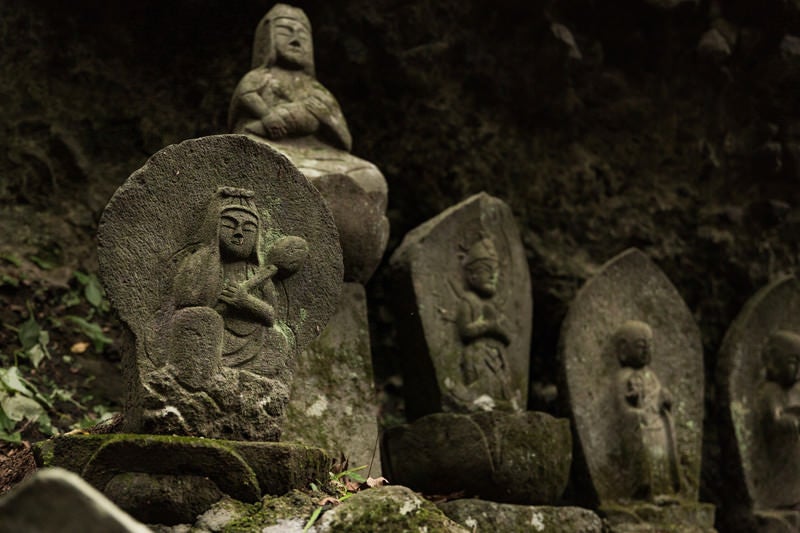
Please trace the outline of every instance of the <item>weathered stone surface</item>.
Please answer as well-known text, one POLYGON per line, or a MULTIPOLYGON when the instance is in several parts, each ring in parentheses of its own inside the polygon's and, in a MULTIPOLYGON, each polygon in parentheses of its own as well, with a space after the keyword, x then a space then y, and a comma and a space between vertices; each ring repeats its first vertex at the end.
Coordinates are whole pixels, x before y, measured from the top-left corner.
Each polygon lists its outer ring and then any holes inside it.
POLYGON ((337 311, 319 337, 313 341, 296 361, 290 399, 287 408, 283 431, 284 440, 320 447, 337 457, 341 452, 348 458, 350 467, 370 466, 369 474, 378 478, 381 464, 378 442, 377 406, 373 377, 365 291, 361 284, 345 282, 337 311))
POLYGON ((719 353, 718 380, 722 412, 720 432, 727 468, 724 476, 731 489, 726 502, 726 511, 737 516, 747 515, 751 510, 765 511, 764 520, 771 523, 779 518, 797 522, 799 514, 775 518, 768 512, 783 510, 785 515, 791 514, 790 509, 800 504, 800 386, 797 381, 800 356, 800 284, 794 276, 780 278, 758 291, 746 304, 728 330, 719 353))
POLYGON ((151 531, 114 505, 111 501, 75 474, 59 468, 48 468, 37 472, 22 484, 0 499, 0 532, 5 533, 36 532, 77 531, 89 533, 146 533, 151 531))
POLYGON ((630 249, 607 262, 596 275, 581 288, 570 308, 562 327, 560 348, 565 384, 565 395, 571 408, 577 441, 585 461, 585 469, 593 491, 601 503, 635 499, 659 502, 696 501, 699 484, 703 411, 703 365, 699 331, 690 312, 672 284, 655 264, 639 250, 630 249))
POLYGON ((430 531, 460 533, 468 531, 445 516, 433 503, 429 502, 406 487, 394 485, 366 490, 355 494, 342 504, 325 513, 319 521, 316 531, 322 533, 341 531, 357 532, 390 531, 430 531))
POLYGON ((450 208, 408 233, 390 260, 395 276, 394 292, 401 346, 407 414, 411 420, 429 413, 442 411, 469 412, 497 409, 511 411, 525 409, 527 403, 532 307, 529 273, 524 251, 510 208, 500 200, 482 192, 450 208))
POLYGON ((321 196, 287 160, 263 144, 236 134, 195 139, 162 149, 119 188, 104 211, 98 234, 100 273, 110 299, 130 333, 131 344, 124 356, 128 387, 125 414, 125 431, 195 435, 252 440, 278 440, 283 409, 287 400, 291 360, 317 335, 335 309, 342 280, 341 252, 333 222, 321 196))
POLYGON ((150 523, 176 524, 190 522, 224 495, 246 502, 256 502, 264 494, 283 494, 295 488, 306 488, 309 482, 326 477, 331 460, 319 449, 285 443, 230 441, 173 436, 112 434, 108 435, 76 435, 59 437, 36 444, 35 452, 39 466, 58 466, 76 472, 138 519, 150 523))
POLYGON ((390 480, 427 494, 450 494, 463 491, 466 496, 477 496, 489 500, 517 503, 554 503, 559 499, 567 484, 571 462, 571 435, 568 421, 537 412, 509 413, 493 412, 467 415, 446 413, 428 415, 410 424, 389 429, 384 438, 384 461, 390 480))
POLYGON ((440 509, 450 518, 474 533, 487 532, 519 533, 528 532, 561 533, 603 533, 603 521, 592 511, 577 507, 529 506, 497 503, 476 499, 460 499, 437 504, 440 509))
POLYGON ((233 95, 229 112, 229 127, 232 132, 246 134, 267 143, 288 157, 314 184, 324 196, 334 215, 344 253, 345 274, 348 281, 366 282, 379 263, 389 237, 389 224, 385 215, 388 191, 386 181, 375 165, 350 154, 352 138, 338 103, 331 93, 315 79, 311 25, 303 10, 279 3, 266 14, 257 27, 253 48, 252 70, 241 79, 233 95))
POLYGON ((715 509, 711 504, 684 501, 681 505, 656 505, 645 502, 629 502, 624 505, 603 505, 599 510, 600 514, 604 516, 608 529, 611 533, 715 533, 714 525, 715 509))

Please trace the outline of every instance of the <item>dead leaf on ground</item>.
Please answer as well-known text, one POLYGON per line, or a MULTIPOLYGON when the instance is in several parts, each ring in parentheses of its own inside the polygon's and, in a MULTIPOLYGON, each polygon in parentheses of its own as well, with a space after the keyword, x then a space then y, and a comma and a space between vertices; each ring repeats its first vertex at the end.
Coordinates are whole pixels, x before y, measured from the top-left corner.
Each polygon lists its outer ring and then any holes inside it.
POLYGON ((373 488, 378 487, 389 484, 389 481, 385 477, 381 476, 377 478, 368 477, 365 483, 368 488, 373 488))
POLYGON ((337 505, 341 503, 339 499, 329 496, 327 496, 323 498, 318 502, 318 505, 323 506, 328 504, 337 505))
POLYGON ((74 354, 81 354, 87 351, 90 345, 90 342, 80 341, 82 342, 77 342, 72 345, 69 351, 74 354))

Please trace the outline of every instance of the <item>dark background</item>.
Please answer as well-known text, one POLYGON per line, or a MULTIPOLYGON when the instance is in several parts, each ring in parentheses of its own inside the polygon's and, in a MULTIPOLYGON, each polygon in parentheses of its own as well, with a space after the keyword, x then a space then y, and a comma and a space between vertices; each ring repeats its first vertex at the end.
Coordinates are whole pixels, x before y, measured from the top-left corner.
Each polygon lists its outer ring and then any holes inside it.
MULTIPOLYGON (((528 254, 535 298, 532 379, 546 383, 555 382, 557 338, 567 305, 580 285, 611 257, 632 245, 643 249, 675 283, 701 327, 705 352, 707 410, 702 499, 718 504, 723 493, 716 429, 716 354, 728 325, 755 290, 780 274, 793 272, 798 262, 800 219, 800 40, 800 6, 796 0, 684 2, 668 9, 669 1, 530 0, 345 0, 294 3, 305 9, 313 25, 318 79, 339 99, 354 138, 354 153, 379 165, 389 182, 392 232, 386 259, 408 230, 482 189, 508 202, 517 218, 528 254), (715 28, 716 46, 706 32, 715 28)), ((93 235, 104 205, 124 179, 158 149, 184 139, 225 132, 228 103, 238 79, 249 70, 253 30, 273 2, 249 0, 106 1, 0 0, 0 252, 36 253, 60 265, 96 271, 93 235)), ((376 371, 381 382, 396 371, 389 279, 383 267, 369 284, 376 371)))

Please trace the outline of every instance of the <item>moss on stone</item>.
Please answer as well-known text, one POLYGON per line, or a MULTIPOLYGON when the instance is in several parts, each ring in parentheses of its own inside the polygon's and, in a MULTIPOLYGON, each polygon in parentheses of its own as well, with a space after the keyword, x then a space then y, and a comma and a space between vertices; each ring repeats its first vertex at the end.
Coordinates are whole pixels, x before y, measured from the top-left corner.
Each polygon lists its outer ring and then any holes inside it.
POLYGON ((277 524, 279 520, 294 518, 301 516, 310 516, 316 506, 314 498, 308 493, 297 490, 294 490, 284 496, 266 496, 261 501, 251 505, 239 503, 242 516, 228 523, 223 529, 223 533, 249 533, 259 531, 268 526, 277 524))

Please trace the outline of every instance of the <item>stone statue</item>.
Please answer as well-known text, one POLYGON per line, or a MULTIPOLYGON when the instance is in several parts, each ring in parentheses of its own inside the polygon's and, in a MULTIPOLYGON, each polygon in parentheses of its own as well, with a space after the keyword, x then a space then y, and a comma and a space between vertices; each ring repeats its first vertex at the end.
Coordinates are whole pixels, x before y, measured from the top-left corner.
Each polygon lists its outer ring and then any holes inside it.
POLYGON ((278 3, 266 14, 257 27, 253 49, 252 70, 243 77, 236 88, 229 108, 229 128, 232 132, 250 135, 268 144, 288 157, 322 193, 334 215, 342 242, 347 280, 366 282, 379 262, 388 238, 388 220, 385 215, 388 190, 384 177, 375 165, 350 154, 352 138, 336 98, 315 78, 311 24, 301 9, 278 3))
POLYGON ((675 430, 671 412, 672 400, 669 390, 663 386, 650 366, 652 351, 652 330, 646 323, 632 320, 623 324, 613 336, 613 345, 621 367, 616 375, 617 399, 622 419, 620 435, 625 441, 626 454, 632 465, 638 465, 642 470, 638 476, 642 484, 636 496, 641 499, 649 499, 657 502, 668 501, 680 491, 680 476, 677 463, 677 451, 675 439, 675 430))
POLYGON ((533 304, 526 256, 510 209, 504 202, 481 192, 450 208, 407 234, 391 260, 396 290, 395 301, 403 362, 407 414, 410 419, 437 412, 469 413, 498 410, 519 412, 527 407, 530 341, 533 304))
POLYGON ((794 276, 784 276, 763 287, 749 299, 726 333, 718 357, 718 384, 720 402, 719 436, 723 463, 727 466, 722 472, 726 486, 723 517, 723 524, 735 529, 754 531, 797 531, 800 527, 800 399, 799 373, 800 357, 800 283, 794 276))
POLYGON ((130 346, 124 350, 124 366, 128 385, 123 428, 125 432, 170 434, 257 441, 278 440, 289 394, 294 359, 319 334, 337 307, 342 281, 341 251, 333 219, 320 193, 286 159, 266 145, 242 135, 220 135, 191 140, 162 149, 120 187, 104 211, 98 235, 100 274, 110 299, 130 335, 130 346))
POLYGON ((774 494, 778 500, 774 502, 776 508, 797 509, 800 504, 795 491, 782 491, 781 487, 800 487, 800 335, 789 331, 777 330, 769 336, 762 354, 765 371, 765 378, 758 391, 759 401, 759 415, 769 454, 777 459, 769 463, 770 472, 765 474, 774 488, 774 494))
POLYGON ((497 292, 500 265, 495 247, 490 237, 483 237, 470 246, 462 260, 466 291, 462 293, 456 321, 463 348, 461 365, 463 376, 463 389, 459 386, 453 394, 460 394, 463 407, 467 410, 473 410, 477 407, 473 401, 485 394, 492 403, 517 401, 512 393, 506 350, 511 342, 510 326, 503 311, 494 300, 497 292))
POLYGON ((563 321, 559 345, 564 393, 573 417, 575 441, 580 452, 573 467, 580 485, 576 490, 591 497, 614 531, 631 531, 637 527, 656 531, 713 531, 714 506, 698 502, 701 460, 704 403, 703 356, 700 332, 690 311, 668 277, 639 249, 629 249, 610 259, 578 291, 563 321))
POLYGON ((211 198, 204 219, 199 221, 197 238, 179 253, 178 268, 173 287, 174 306, 177 310, 169 323, 167 337, 168 354, 181 374, 181 379, 191 386, 201 387, 221 366, 246 369, 260 375, 288 380, 288 358, 295 344, 294 335, 285 322, 277 319, 274 306, 277 295, 272 278, 277 274, 288 277, 300 268, 308 254, 307 242, 299 237, 282 237, 269 250, 265 250, 263 222, 254 202, 254 191, 223 185, 211 198), (199 335, 195 324, 209 325, 199 335))

